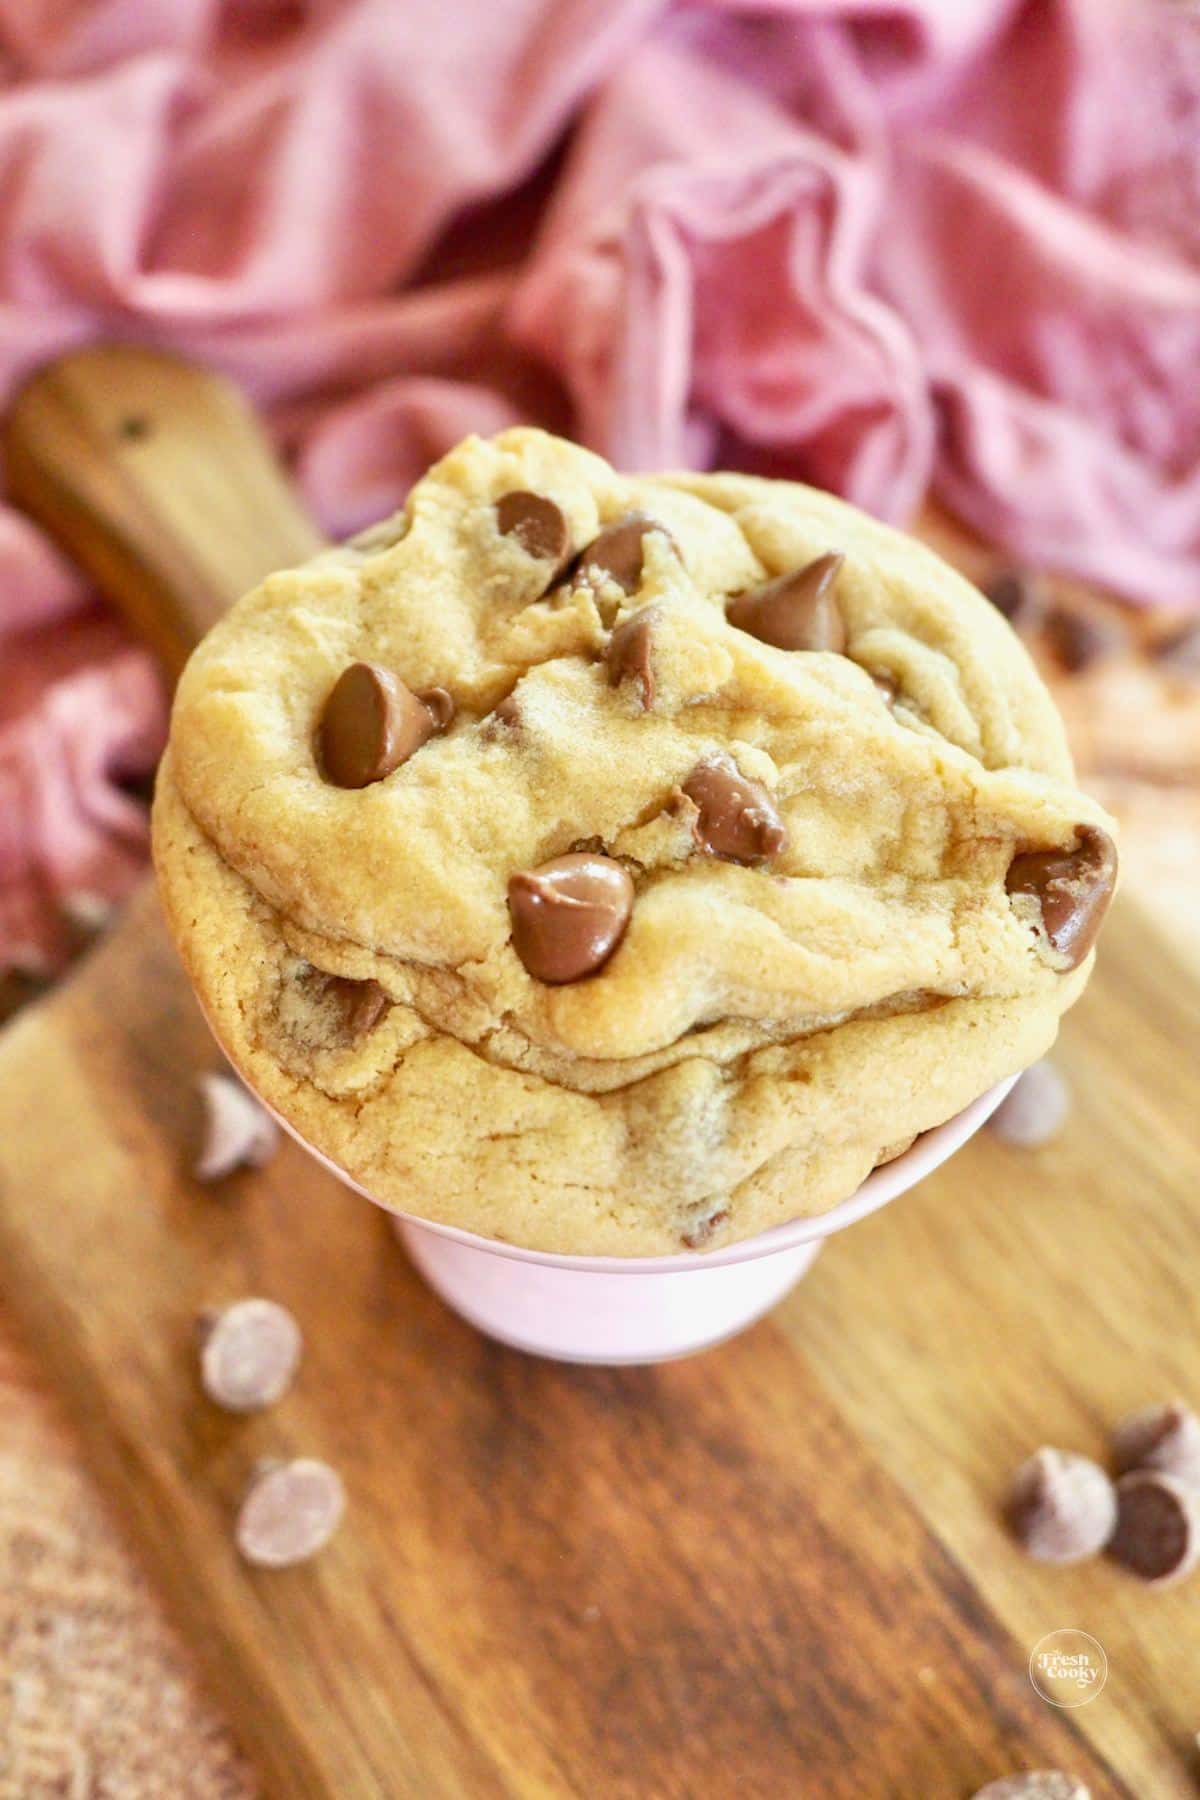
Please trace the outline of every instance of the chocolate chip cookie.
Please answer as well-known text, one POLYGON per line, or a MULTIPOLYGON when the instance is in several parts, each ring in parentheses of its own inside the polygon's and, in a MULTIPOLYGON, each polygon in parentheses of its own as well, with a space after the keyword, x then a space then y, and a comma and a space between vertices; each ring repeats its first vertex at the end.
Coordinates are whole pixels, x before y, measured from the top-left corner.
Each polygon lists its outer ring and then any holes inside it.
POLYGON ((1085 982, 1116 867, 1111 820, 1076 788, 1059 718, 1024 650, 1000 613, 929 551, 826 495, 791 484, 728 474, 625 478, 590 453, 534 430, 465 442, 429 472, 394 519, 301 569, 274 575, 233 609, 195 653, 181 681, 155 805, 155 855, 169 922, 205 1007, 233 1064, 279 1113, 383 1204, 541 1250, 637 1256, 727 1243, 842 1200, 890 1150, 1044 1054, 1085 982))

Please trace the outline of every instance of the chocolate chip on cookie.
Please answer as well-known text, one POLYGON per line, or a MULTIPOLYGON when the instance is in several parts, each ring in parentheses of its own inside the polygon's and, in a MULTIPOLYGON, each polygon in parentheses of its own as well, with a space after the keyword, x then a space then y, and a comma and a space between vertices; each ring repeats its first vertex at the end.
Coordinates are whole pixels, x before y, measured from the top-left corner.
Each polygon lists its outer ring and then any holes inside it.
POLYGON ((430 713, 436 730, 445 731, 453 721, 456 715, 457 707, 454 698, 446 688, 439 686, 418 690, 417 697, 430 713))
POLYGON ((656 690, 652 660, 653 632, 660 616, 654 607, 645 607, 629 616, 611 634, 604 656, 611 685, 617 686, 627 677, 640 682, 642 709, 647 711, 653 706, 656 690))
POLYGON ((847 640, 844 620, 832 592, 845 559, 842 553, 825 554, 806 565, 736 596, 726 609, 729 623, 766 643, 784 650, 844 653, 847 640))
MULTIPOLYGON (((343 671, 329 694, 322 711, 318 731, 320 759, 325 776, 332 784, 345 789, 360 789, 388 776, 441 727, 445 705, 442 698, 426 703, 389 670, 370 662, 356 662, 343 671)), ((451 699, 440 689, 429 693, 451 699)))
POLYGON ((1188 1575, 1200 1559, 1200 1494, 1176 1477, 1154 1470, 1139 1470, 1122 1476, 1117 1483, 1117 1524, 1108 1546, 1108 1554, 1151 1585, 1168 1585, 1188 1575))
POLYGON ((711 1240, 715 1232, 729 1217, 728 1207, 723 1206, 716 1210, 706 1212, 701 1207, 693 1220, 681 1234, 681 1241, 688 1250, 703 1249, 711 1240))
POLYGON ((693 802, 697 810, 692 832, 697 845, 706 852, 744 864, 781 854, 788 846, 788 832, 766 787, 744 775, 732 761, 714 759, 698 764, 682 785, 680 792, 693 802))
POLYGON ((515 693, 510 691, 481 722, 488 735, 500 735, 515 728, 520 723, 521 715, 520 704, 515 693))
POLYGON ((595 972, 611 957, 622 939, 633 908, 633 882, 624 867, 612 858, 596 853, 570 853, 529 870, 516 873, 509 880, 508 897, 514 949, 528 972, 536 979, 549 984, 567 984, 595 972))
POLYGON ((1095 941, 1115 887, 1117 864, 1115 845, 1107 833, 1094 826, 1081 827, 1077 848, 1068 852, 1053 850, 1018 853, 1008 868, 1005 887, 1010 896, 1029 896, 1038 902, 1044 933, 1064 972, 1074 969, 1085 959, 1095 941))
POLYGON ((634 593, 641 583, 644 558, 644 540, 649 532, 660 532, 675 549, 675 540, 665 526, 650 516, 640 511, 630 511, 608 526, 579 554, 576 578, 586 577, 591 570, 613 580, 628 594, 634 593))
POLYGON ((501 534, 514 537, 526 553, 535 559, 561 565, 570 552, 570 530, 562 511, 552 499, 527 490, 516 490, 503 495, 495 504, 496 524, 501 534))
POLYGON ((343 1027, 349 1038, 361 1037, 374 1028, 390 1005, 389 995, 375 979, 357 980, 340 976, 330 977, 329 991, 335 998, 341 1010, 343 1027))

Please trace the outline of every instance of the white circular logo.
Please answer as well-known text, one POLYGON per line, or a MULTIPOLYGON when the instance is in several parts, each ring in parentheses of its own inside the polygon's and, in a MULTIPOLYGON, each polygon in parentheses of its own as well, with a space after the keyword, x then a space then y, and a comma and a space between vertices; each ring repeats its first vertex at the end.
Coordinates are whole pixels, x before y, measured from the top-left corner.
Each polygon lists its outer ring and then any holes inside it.
POLYGON ((1036 1644, 1031 1654, 1029 1668, 1031 1682, 1038 1694, 1050 1704, 1064 1708, 1075 1708, 1086 1704, 1095 1698, 1105 1686, 1108 1670, 1106 1652, 1095 1638, 1077 1628, 1065 1628, 1049 1633, 1036 1644))

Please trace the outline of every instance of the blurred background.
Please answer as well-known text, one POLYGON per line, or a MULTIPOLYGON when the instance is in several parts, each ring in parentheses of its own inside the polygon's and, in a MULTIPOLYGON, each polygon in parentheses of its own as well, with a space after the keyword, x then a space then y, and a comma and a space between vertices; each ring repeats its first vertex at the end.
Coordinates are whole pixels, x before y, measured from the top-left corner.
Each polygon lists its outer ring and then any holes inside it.
MULTIPOLYGON (((1200 887, 1200 8, 1168 0, 288 0, 0 0, 0 403, 49 357, 98 338, 177 349, 230 375, 256 403, 320 527, 339 538, 395 509, 428 463, 464 435, 531 420, 580 438, 623 468, 728 466, 817 483, 928 537, 977 579, 1024 636, 1063 706, 1085 782, 1123 820, 1126 880, 1195 960, 1200 887)), ((146 872, 146 798, 165 729, 167 687, 150 655, 26 515, 0 507, 0 1010, 8 1015, 59 978, 146 872)), ((99 1612, 79 1615, 93 1734, 120 1730, 113 1766, 135 1770, 119 1793, 249 1794, 251 1779, 196 1692, 155 1606, 99 1516, 32 1369, 0 1331, 0 1519, 51 1509, 64 1539, 54 1581, 94 1591, 99 1612), (187 1766, 135 1778, 149 1712, 166 1704, 187 1766), (134 1691, 119 1670, 157 1671, 134 1691)), ((69 1765, 79 1740, 55 1700, 51 1662, 26 1661, 56 1793, 100 1793, 69 1765)), ((0 1601, 0 1628, 12 1641, 30 1615, 0 1601)))

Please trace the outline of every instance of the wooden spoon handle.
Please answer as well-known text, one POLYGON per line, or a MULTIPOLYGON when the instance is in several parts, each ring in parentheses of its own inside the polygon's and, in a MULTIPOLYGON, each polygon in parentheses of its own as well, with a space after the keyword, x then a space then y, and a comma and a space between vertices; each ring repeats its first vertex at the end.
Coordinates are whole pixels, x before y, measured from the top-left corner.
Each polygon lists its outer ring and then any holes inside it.
POLYGON ((38 371, 17 395, 2 432, 7 486, 11 499, 38 520, 159 654, 174 677, 201 636, 230 604, 274 569, 305 561, 323 544, 282 472, 250 406, 232 383, 180 358, 132 346, 97 346, 70 354, 38 371))

